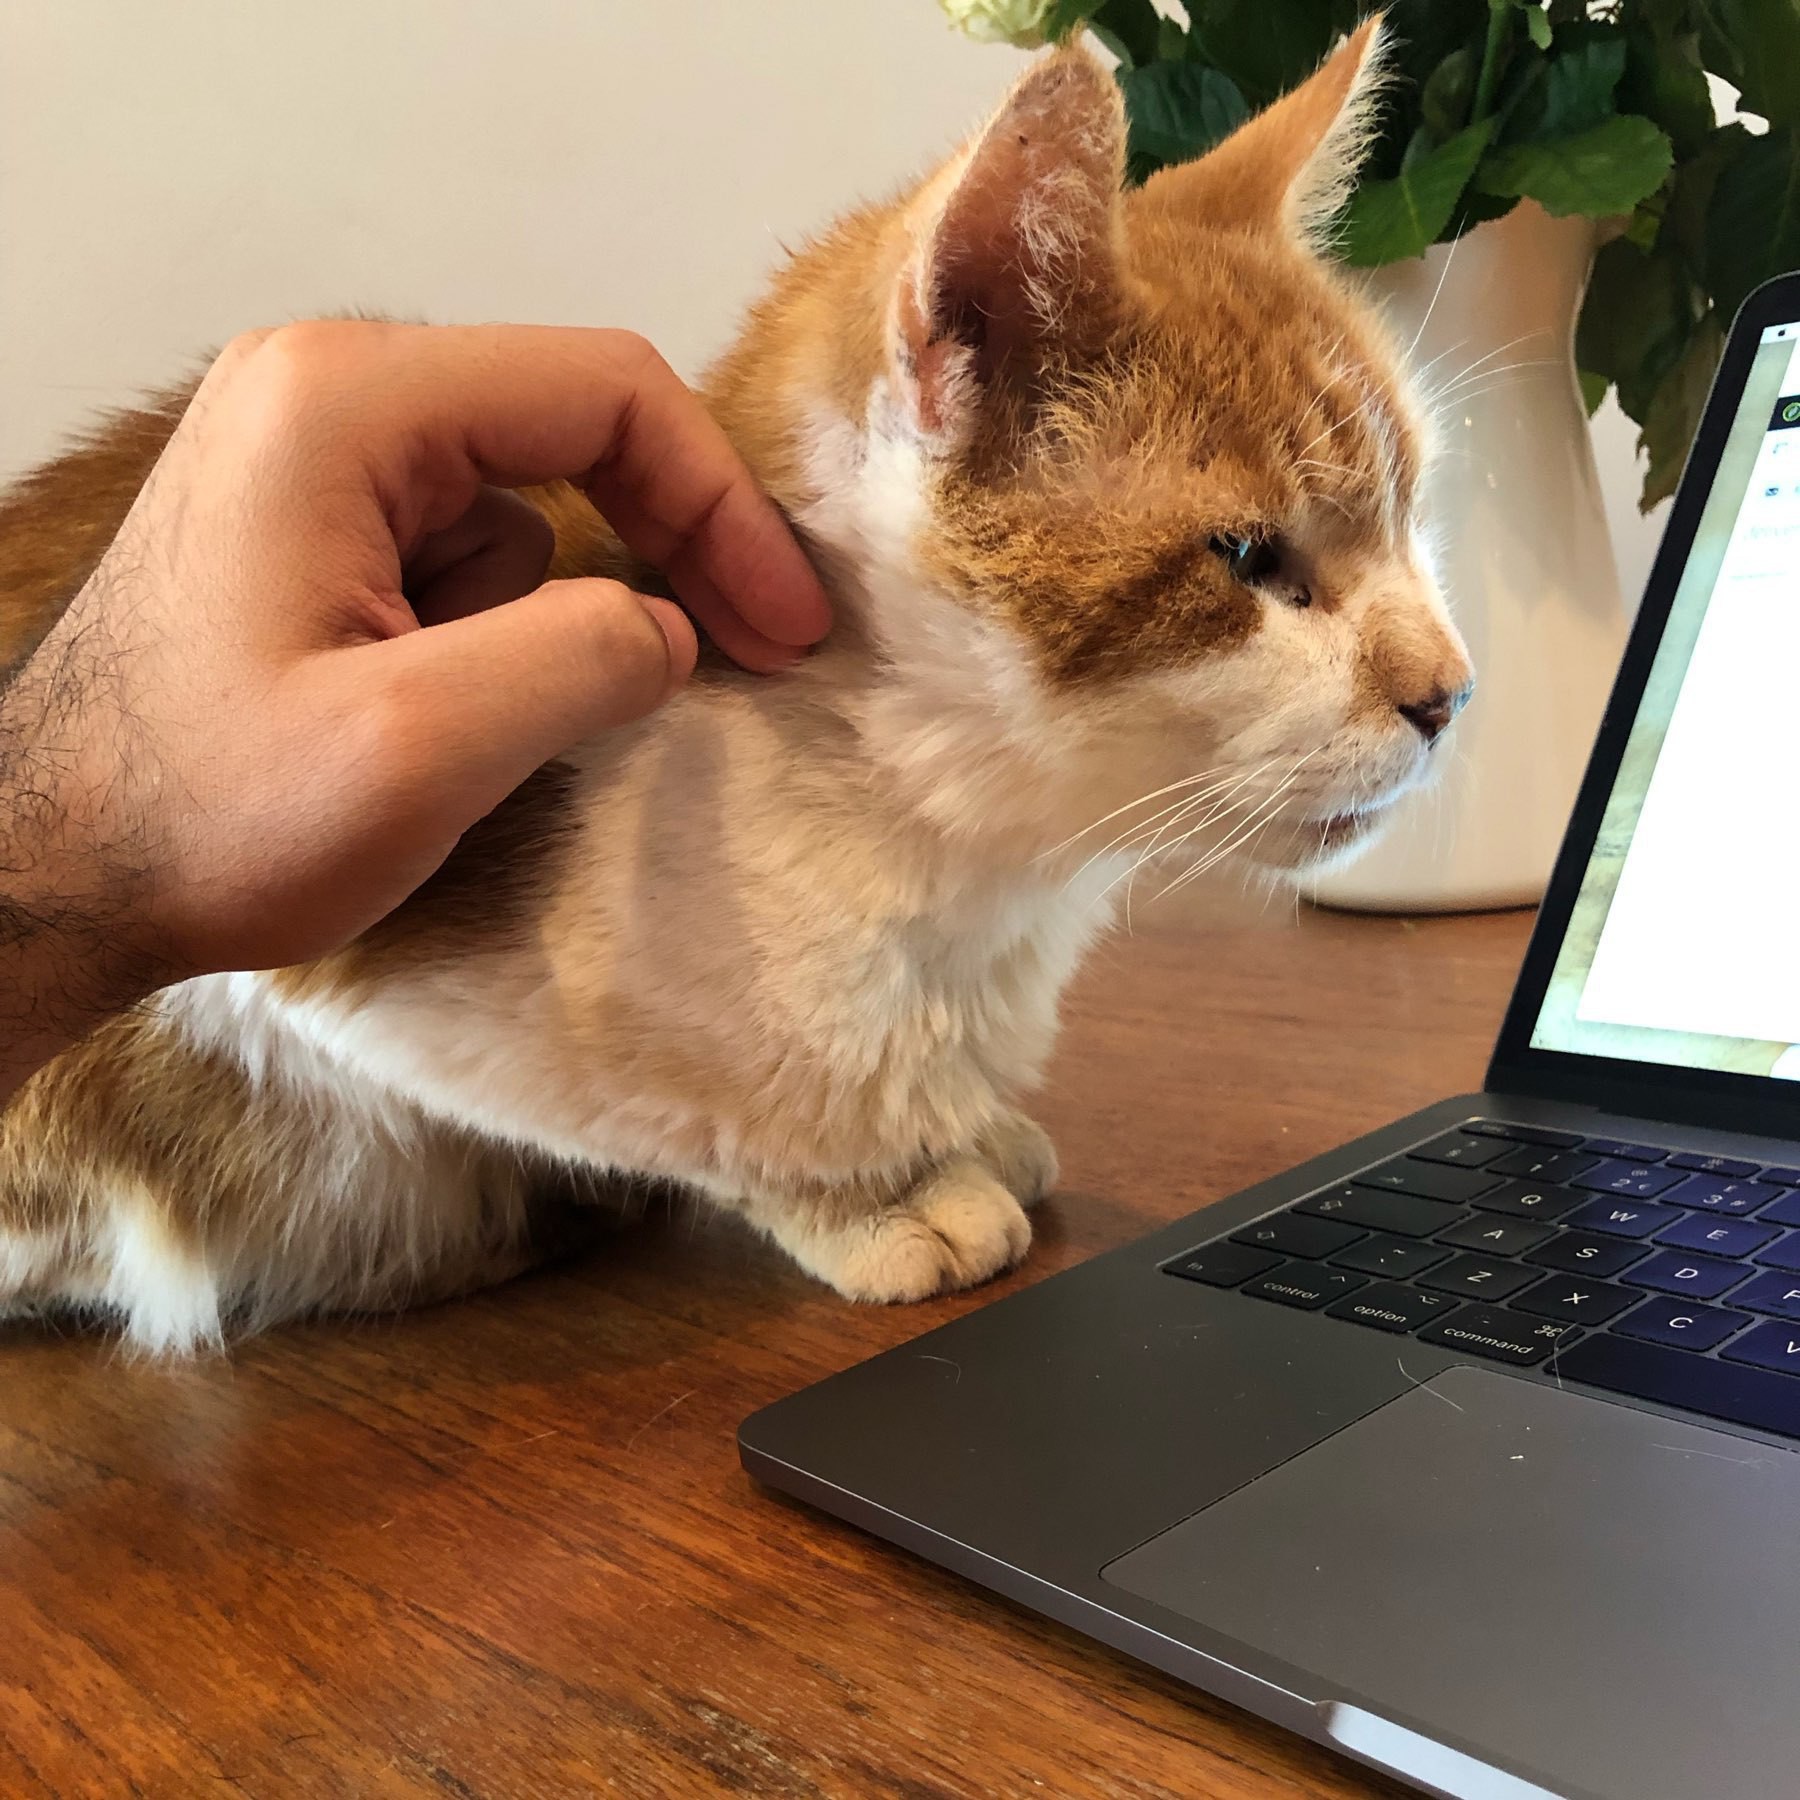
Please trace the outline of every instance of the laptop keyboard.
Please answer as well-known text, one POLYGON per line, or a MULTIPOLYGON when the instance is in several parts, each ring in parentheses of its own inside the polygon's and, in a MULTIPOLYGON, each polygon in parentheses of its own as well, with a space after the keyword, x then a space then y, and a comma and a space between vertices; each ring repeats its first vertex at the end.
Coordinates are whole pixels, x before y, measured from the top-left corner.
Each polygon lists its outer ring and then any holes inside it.
POLYGON ((1559 1377, 1800 1439, 1800 1167, 1770 1165, 1479 1118, 1162 1265, 1169 1274, 1517 1367, 1542 1367, 1559 1377))

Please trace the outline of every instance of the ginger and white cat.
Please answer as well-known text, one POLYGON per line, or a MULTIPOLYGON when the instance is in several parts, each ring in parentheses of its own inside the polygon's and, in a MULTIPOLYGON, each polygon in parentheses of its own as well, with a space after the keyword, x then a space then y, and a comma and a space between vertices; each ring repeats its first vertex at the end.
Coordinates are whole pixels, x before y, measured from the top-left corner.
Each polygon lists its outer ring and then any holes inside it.
MULTIPOLYGON (((993 1276, 1026 1251, 1028 1206, 1056 1176, 1047 1136, 1017 1108, 1051 1048, 1060 992, 1141 854, 1293 872, 1337 852, 1426 770, 1433 741, 1466 695, 1471 671, 1419 549, 1421 426, 1395 345, 1315 244, 1354 170, 1379 46, 1367 25, 1300 87, 1205 157, 1125 192, 1118 90, 1094 59, 1070 49, 1040 59, 963 151, 895 202, 853 214, 783 268, 703 393, 813 552, 839 610, 834 636, 795 673, 767 680, 712 666, 663 711, 546 769, 473 833, 425 890, 343 953, 303 969, 210 976, 166 990, 42 1070, 0 1119, 0 1309, 89 1308, 114 1316, 132 1345, 178 1351, 309 1310, 391 1307, 493 1281, 530 1260, 532 1198, 558 1170, 670 1180, 739 1215, 848 1297, 904 1301, 993 1276)), ((0 501, 0 658, 36 636, 109 539, 179 409, 129 415, 0 501)), ((557 574, 626 570, 618 543, 570 489, 536 494, 559 531, 557 574)))

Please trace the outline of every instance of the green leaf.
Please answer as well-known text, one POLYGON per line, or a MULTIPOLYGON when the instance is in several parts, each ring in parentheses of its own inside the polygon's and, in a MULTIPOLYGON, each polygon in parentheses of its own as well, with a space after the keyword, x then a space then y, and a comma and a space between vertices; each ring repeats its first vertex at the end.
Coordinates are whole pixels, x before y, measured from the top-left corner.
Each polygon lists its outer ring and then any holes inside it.
POLYGON ((1716 312, 1709 312, 1696 326, 1682 352, 1655 391, 1644 420, 1639 443, 1649 460, 1639 504, 1644 513, 1673 493, 1699 423, 1724 344, 1724 333, 1716 312))
POLYGON ((1582 370, 1577 373, 1585 409, 1590 418, 1595 414, 1604 400, 1612 385, 1611 381, 1605 376, 1582 370))
POLYGON ((1551 23, 1548 14, 1535 4, 1526 8, 1526 22, 1528 34, 1533 44, 1541 50, 1549 50, 1552 40, 1551 23))
POLYGON ((1158 56, 1161 20, 1150 0, 1103 0, 1092 12, 1090 23, 1097 34, 1103 33, 1116 54, 1121 51, 1132 64, 1140 67, 1153 64, 1158 56))
POLYGON ((1441 146, 1420 150, 1417 139, 1398 176, 1388 180, 1362 182, 1342 214, 1341 255, 1354 266, 1375 266, 1422 254, 1450 225, 1458 202, 1491 137, 1494 127, 1491 118, 1468 128, 1441 146))
POLYGON ((1507 60, 1505 70, 1491 102, 1491 113, 1497 123, 1495 143, 1504 143, 1532 137, 1539 133, 1544 107, 1544 93, 1551 60, 1532 44, 1516 45, 1507 60))
POLYGON ((1397 177, 1403 157, 1419 122, 1419 98, 1424 86, 1445 58, 1472 44, 1479 46, 1488 15, 1485 0, 1395 0, 1385 9, 1390 75, 1378 103, 1379 133, 1362 170, 1365 181, 1397 177))
POLYGON ((1534 198, 1554 217, 1580 213, 1596 217, 1628 212, 1661 184, 1671 168, 1672 152, 1668 138, 1646 118, 1619 115, 1579 134, 1546 142, 1526 142, 1500 146, 1484 160, 1476 184, 1488 193, 1534 198))
POLYGON ((1084 26, 1089 18, 1100 6, 1103 0, 1053 0, 1041 27, 1045 39, 1051 42, 1061 42, 1084 26))
POLYGON ((1332 0, 1200 0, 1190 8, 1190 37, 1205 59, 1227 73, 1254 107, 1264 106, 1311 74, 1328 51, 1338 28, 1332 0))
POLYGON ((1650 255, 1624 237, 1607 244, 1596 256, 1577 324, 1576 353, 1577 366, 1618 384, 1621 409, 1642 425, 1655 388, 1679 356, 1692 331, 1696 313, 1689 284, 1673 254, 1650 255))
POLYGON ((1477 74, 1476 54, 1472 46, 1464 46, 1448 55, 1431 73, 1420 92, 1420 111, 1425 124, 1439 143, 1447 142, 1468 124, 1477 74))
POLYGON ((1678 163, 1669 187, 1659 233, 1662 246, 1678 256, 1691 281, 1703 286, 1710 285, 1708 241, 1714 191, 1720 174, 1740 156, 1753 139, 1742 124, 1736 122, 1713 129, 1696 152, 1678 163))
POLYGON ((1201 154, 1234 130, 1250 113, 1244 97, 1229 77, 1219 70, 1193 61, 1161 62, 1118 72, 1117 79, 1124 95, 1128 116, 1128 157, 1163 164, 1181 162, 1201 154))
POLYGON ((1614 115, 1614 96, 1626 66, 1627 45, 1620 35, 1587 38, 1574 47, 1555 54, 1547 65, 1540 130, 1544 137, 1566 137, 1593 128, 1614 115))
POLYGON ((1618 111, 1646 115, 1672 139, 1678 162, 1698 152, 1714 129, 1716 111, 1694 33, 1665 30, 1651 22, 1632 22, 1626 30, 1627 63, 1617 96, 1618 111))
POLYGON ((1794 130, 1783 129, 1759 137, 1743 133, 1734 157, 1720 168, 1710 193, 1705 222, 1705 272, 1715 305, 1722 317, 1729 319, 1752 288, 1771 276, 1800 266, 1800 159, 1794 130))
POLYGON ((1692 0, 1692 12, 1699 29, 1701 49, 1708 67, 1739 88, 1742 107, 1778 125, 1800 122, 1800 7, 1792 0, 1692 0))

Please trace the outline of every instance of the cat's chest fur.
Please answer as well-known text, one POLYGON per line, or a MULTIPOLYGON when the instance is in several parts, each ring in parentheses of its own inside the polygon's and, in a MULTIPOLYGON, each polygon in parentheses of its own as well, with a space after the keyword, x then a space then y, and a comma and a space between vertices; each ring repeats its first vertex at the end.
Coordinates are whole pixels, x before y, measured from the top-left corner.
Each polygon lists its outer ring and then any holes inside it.
POLYGON ((591 748, 543 817, 491 864, 451 872, 460 892, 425 900, 398 928, 355 956, 310 975, 194 983, 176 1008, 189 1032, 308 1045, 344 1072, 330 1103, 360 1107, 368 1083, 493 1138, 586 1165, 674 1178, 728 1197, 780 1173, 823 1184, 905 1173, 974 1139, 1037 1075, 1053 1041, 1059 992, 1103 916, 1092 884, 993 859, 979 842, 949 843, 886 793, 850 732, 812 698, 739 685, 693 692, 634 733, 591 748))

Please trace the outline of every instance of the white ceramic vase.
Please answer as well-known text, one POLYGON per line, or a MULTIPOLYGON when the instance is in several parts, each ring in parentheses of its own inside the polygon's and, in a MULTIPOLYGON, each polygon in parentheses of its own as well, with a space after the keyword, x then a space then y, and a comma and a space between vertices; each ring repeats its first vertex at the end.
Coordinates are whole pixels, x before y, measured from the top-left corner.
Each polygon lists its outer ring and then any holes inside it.
POLYGON ((1429 479, 1424 508, 1435 535, 1438 572, 1477 669, 1477 694, 1439 749, 1445 764, 1433 786, 1405 798, 1381 838, 1359 860, 1318 880, 1312 897, 1337 908, 1405 913, 1495 909, 1532 903, 1541 898, 1622 648, 1627 627, 1572 353, 1574 323, 1596 244, 1592 220, 1552 218, 1528 201, 1449 246, 1372 273, 1370 285, 1424 372, 1427 386, 1446 395, 1436 408, 1441 450, 1429 479))

